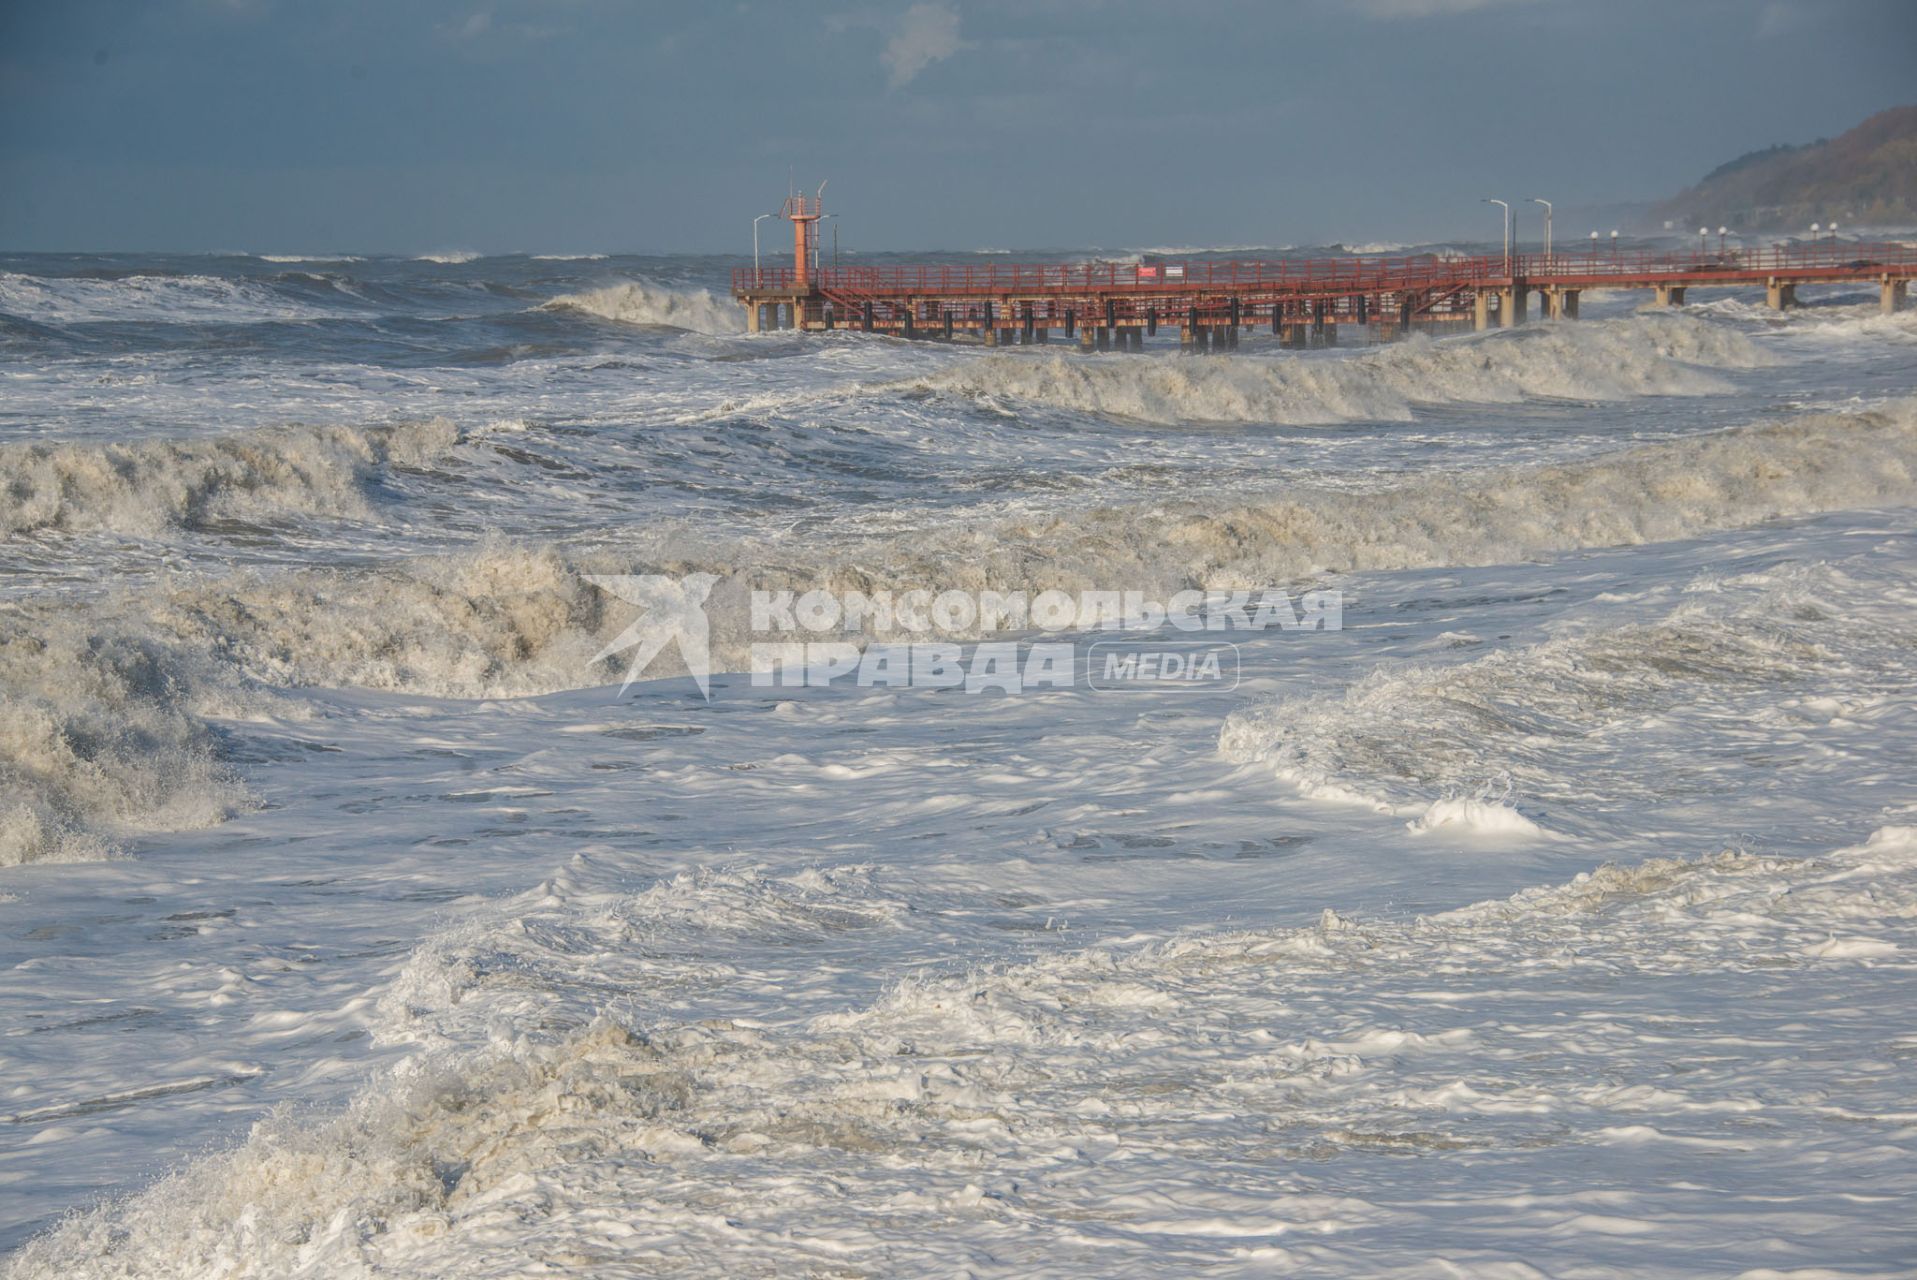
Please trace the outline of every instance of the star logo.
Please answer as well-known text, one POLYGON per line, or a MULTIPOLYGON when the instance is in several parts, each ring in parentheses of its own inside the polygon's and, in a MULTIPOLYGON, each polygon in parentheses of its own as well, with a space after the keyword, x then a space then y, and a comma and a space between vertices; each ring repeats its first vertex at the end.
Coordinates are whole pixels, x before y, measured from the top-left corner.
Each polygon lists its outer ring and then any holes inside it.
POLYGON ((669 643, 676 642, 682 661, 706 700, 710 701, 710 623, 703 606, 719 575, 695 572, 680 579, 661 575, 586 575, 587 581, 620 599, 643 609, 642 614, 592 659, 594 663, 629 649, 635 649, 620 689, 622 695, 669 643))

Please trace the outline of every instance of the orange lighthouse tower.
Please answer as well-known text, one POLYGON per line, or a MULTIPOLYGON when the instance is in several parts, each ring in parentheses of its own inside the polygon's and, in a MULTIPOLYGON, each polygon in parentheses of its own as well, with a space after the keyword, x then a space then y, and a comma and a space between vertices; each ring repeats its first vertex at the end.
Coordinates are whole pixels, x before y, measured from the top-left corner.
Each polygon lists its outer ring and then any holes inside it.
POLYGON ((794 284, 799 291, 809 290, 818 247, 818 223, 823 218, 822 197, 826 184, 822 182, 815 195, 809 198, 801 193, 787 196, 779 216, 792 222, 794 227, 794 284))

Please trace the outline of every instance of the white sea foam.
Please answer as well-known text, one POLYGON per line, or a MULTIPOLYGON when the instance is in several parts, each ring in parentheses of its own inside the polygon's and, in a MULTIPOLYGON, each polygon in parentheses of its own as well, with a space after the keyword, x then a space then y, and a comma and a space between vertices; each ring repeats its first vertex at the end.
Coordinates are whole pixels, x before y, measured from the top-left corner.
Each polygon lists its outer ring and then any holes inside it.
POLYGON ((1234 244, 1230 245, 1204 245, 1179 244, 1150 246, 1128 250, 1131 254, 1152 256, 1175 257, 1200 255, 1233 254, 1244 256, 1257 254, 1290 252, 1298 246, 1289 244, 1279 245, 1234 244))
POLYGON ((959 365, 926 379, 922 385, 941 392, 1019 401, 1170 425, 1189 422, 1264 422, 1299 425, 1361 421, 1409 421, 1418 405, 1515 403, 1530 398, 1616 400, 1649 395, 1704 395, 1728 389, 1713 369, 1750 369, 1772 362, 1746 335, 1690 317, 1651 316, 1485 334, 1474 338, 1433 341, 1421 337, 1341 359, 1278 357, 1190 360, 1171 357, 1089 360, 1064 356, 993 356, 959 365))
POLYGON ((0 271, 0 312, 48 324, 153 322, 210 324, 308 320, 340 314, 305 302, 292 300, 257 282, 200 275, 136 275, 114 278, 39 276, 0 271))
MULTIPOLYGON (((712 1276, 978 1268, 1154 1276, 1229 1261, 1339 1274, 1430 1275, 1433 1258, 1523 1256, 1551 1272, 1578 1265, 1637 1270, 1664 1251, 1729 1274, 1815 1256, 1841 1214, 1852 1259, 1897 1258, 1900 1241, 1841 1184, 1817 1193, 1833 1169, 1868 1166, 1875 1204, 1917 1192, 1908 1109, 1907 1003, 1917 991, 1917 829, 1890 827, 1814 861, 1723 854, 1612 867, 1454 911, 1395 920, 1324 914, 1314 926, 1058 952, 1024 964, 906 979, 869 1005, 786 1022, 646 1019, 651 906, 550 883, 416 956, 393 1014, 449 1031, 329 1121, 273 1116, 236 1149, 201 1160, 133 1199, 72 1219, 20 1251, 10 1278, 332 1274, 523 1275, 529 1258, 608 1272, 712 1276), (1834 1094, 1826 1018, 1831 1001, 1845 1008, 1848 1071, 1834 1094), (1645 1187, 1636 1150, 1649 1144, 1666 1176, 1645 1187)), ((818 930, 797 913, 844 912, 843 929, 885 928, 865 874, 681 881, 667 895, 696 921, 708 896, 723 918, 789 923, 795 938, 818 930)))
POLYGON ((472 262, 484 256, 478 252, 462 250, 448 250, 439 252, 417 255, 415 261, 444 265, 459 265, 472 262))
POLYGON ((245 800, 245 790, 218 765, 205 715, 232 712, 241 704, 237 689, 218 665, 131 631, 98 627, 82 617, 41 616, 30 633, 0 612, 0 867, 40 860, 82 860, 109 855, 119 836, 138 830, 187 830, 214 825, 245 800))
POLYGON ((1451 834, 1463 833, 1496 839, 1536 840, 1546 838, 1546 831, 1510 805, 1473 797, 1448 797, 1434 802, 1418 817, 1406 825, 1414 835, 1442 831, 1451 834))
POLYGON ((459 438, 451 422, 440 420, 380 427, 283 427, 224 436, 174 440, 150 438, 111 444, 0 443, 0 538, 38 529, 106 528, 129 533, 153 533, 170 526, 197 528, 229 521, 262 522, 296 516, 367 516, 366 485, 384 467, 420 467, 448 452, 459 438))
POLYGON ((1220 749, 1230 760, 1266 762, 1283 782, 1309 798, 1360 800, 1381 811, 1414 814, 1414 833, 1454 826, 1486 832, 1539 835, 1531 814, 1546 812, 1573 830, 1600 831, 1600 815, 1688 803, 1743 783, 1721 768, 1731 751, 1764 752, 1770 769, 1782 770, 1802 752, 1801 773, 1814 777, 1819 755, 1839 748, 1829 735, 1805 741, 1803 727, 1873 713, 1889 690, 1916 678, 1917 631, 1907 621, 1905 600, 1917 597, 1917 579, 1891 574, 1862 579, 1824 564, 1693 583, 1680 604, 1658 620, 1576 632, 1540 644, 1496 651, 1460 664, 1383 666, 1342 692, 1285 699, 1232 714, 1220 733, 1220 749))
POLYGON ((743 312, 736 304, 719 298, 707 290, 677 290, 642 281, 633 281, 579 293, 562 295, 544 305, 548 308, 580 311, 623 323, 676 328, 714 335, 738 334, 744 330, 743 312))
MULTIPOLYGON (((1306 491, 1219 511, 1160 503, 1104 509, 1050 520, 951 526, 901 536, 823 541, 811 546, 655 542, 646 552, 574 554, 496 541, 459 554, 410 558, 380 567, 174 578, 155 591, 115 596, 96 605, 95 621, 179 653, 217 653, 235 677, 276 686, 354 686, 450 697, 526 695, 616 680, 617 661, 593 659, 631 620, 629 609, 589 584, 582 574, 704 570, 720 576, 711 599, 714 656, 724 670, 744 670, 750 641, 746 595, 755 586, 867 590, 939 585, 940 589, 1026 591, 1127 588, 1168 592, 1190 586, 1283 585, 1321 572, 1509 562, 1576 548, 1671 539, 1788 515, 1917 500, 1917 401, 1854 414, 1818 414, 1701 437, 1654 444, 1583 462, 1463 477, 1439 474, 1396 489, 1355 495, 1306 491)), ((12 634, 23 645, 45 645, 80 666, 93 660, 83 638, 64 629, 69 610, 33 603, 14 610, 12 634)), ((187 693, 211 686, 201 676, 169 675, 187 693)), ((1467 793, 1486 780, 1476 773, 1453 778, 1467 793)), ((298 503, 333 489, 294 488, 298 503)), ((652 675, 676 673, 670 654, 652 675)), ((443 426, 424 437, 443 444, 443 426)))

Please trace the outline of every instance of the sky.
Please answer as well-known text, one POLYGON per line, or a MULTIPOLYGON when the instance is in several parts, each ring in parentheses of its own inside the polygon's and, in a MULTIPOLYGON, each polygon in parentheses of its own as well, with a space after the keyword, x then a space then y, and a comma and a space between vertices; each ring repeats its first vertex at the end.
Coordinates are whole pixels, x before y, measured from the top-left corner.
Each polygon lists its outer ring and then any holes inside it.
POLYGON ((752 215, 775 209, 791 182, 825 191, 846 249, 1299 244, 1498 234, 1486 196, 1557 201, 1561 235, 1584 235, 1582 206, 1663 198, 1745 150, 1837 134, 1884 107, 1917 101, 1916 0, 851 0, 0 0, 0 250, 346 252, 749 252, 752 215))

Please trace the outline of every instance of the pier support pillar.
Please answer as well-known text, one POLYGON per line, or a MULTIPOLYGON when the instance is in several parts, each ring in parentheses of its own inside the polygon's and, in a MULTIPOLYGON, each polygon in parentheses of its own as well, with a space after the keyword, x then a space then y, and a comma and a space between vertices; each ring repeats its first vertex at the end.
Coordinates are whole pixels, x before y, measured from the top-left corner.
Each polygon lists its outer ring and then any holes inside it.
POLYGON ((1474 330, 1481 332, 1490 328, 1491 323, 1493 295, 1488 290, 1479 289, 1475 295, 1474 318, 1474 330))
POLYGON ((1040 345, 1049 343, 1049 335, 1050 331, 1049 327, 1037 327, 1035 334, 1035 341, 1040 345))
POLYGON ((1180 340, 1181 354, 1191 354, 1193 350, 1195 341, 1195 329, 1189 325, 1181 325, 1180 330, 1180 340))
POLYGON ((1881 282, 1880 301, 1880 311, 1887 315, 1894 314, 1902 308, 1907 298, 1908 280, 1886 278, 1881 282))
POLYGON ((1110 329, 1105 326, 1098 326, 1095 331, 1096 339, 1096 350, 1100 352, 1108 352, 1110 348, 1110 329))
POLYGON ((1797 306, 1794 283, 1780 281, 1773 278, 1767 281, 1767 305, 1774 310, 1782 310, 1797 306))
POLYGON ((987 347, 995 347, 999 346, 1000 334, 999 330, 988 323, 981 331, 981 340, 987 347))
POLYGON ((763 305, 755 302, 746 306, 747 333, 754 334, 761 332, 763 319, 763 305))
POLYGON ((1685 305, 1686 286, 1674 285, 1657 285, 1655 289, 1655 305, 1662 307, 1680 307, 1685 305))
POLYGON ((951 342, 953 334, 953 311, 947 306, 943 311, 943 336, 945 341, 951 342))
POLYGON ((1142 354, 1144 343, 1145 332, 1135 328, 1130 331, 1131 351, 1142 354))
POLYGON ((1095 350, 1094 331, 1090 326, 1082 327, 1078 332, 1080 353, 1090 354, 1095 350))
POLYGON ((1321 299, 1313 302, 1312 309, 1311 337, 1314 345, 1324 345, 1326 334, 1326 303, 1321 299))
POLYGON ((1209 350, 1210 329, 1206 327, 1200 326, 1194 329, 1194 337, 1195 351, 1199 354, 1206 354, 1209 350))
POLYGON ((1239 343, 1239 330, 1237 324, 1227 325, 1224 331, 1226 348, 1230 350, 1237 350, 1239 343))
POLYGON ((1513 327, 1524 323, 1526 319, 1526 304, 1528 289, 1521 287, 1508 287, 1498 290, 1500 321, 1501 327, 1513 327))

